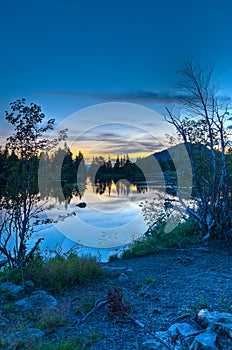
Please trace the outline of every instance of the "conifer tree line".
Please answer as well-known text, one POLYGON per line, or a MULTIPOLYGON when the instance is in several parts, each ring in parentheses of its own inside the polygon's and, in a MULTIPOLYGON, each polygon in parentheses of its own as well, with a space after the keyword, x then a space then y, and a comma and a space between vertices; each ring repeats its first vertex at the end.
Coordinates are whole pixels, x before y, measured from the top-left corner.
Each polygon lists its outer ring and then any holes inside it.
POLYGON ((44 152, 37 155, 33 155, 27 159, 21 158, 20 155, 16 154, 14 150, 10 151, 7 145, 2 149, 0 151, 0 198, 8 195, 13 196, 14 192, 16 195, 21 192, 20 185, 23 181, 23 177, 25 176, 25 170, 28 177, 30 175, 33 179, 30 180, 30 186, 27 190, 33 193, 38 193, 40 189, 38 187, 38 173, 40 158, 42 155, 47 168, 47 169, 53 172, 53 183, 50 187, 48 182, 46 185, 46 176, 43 180, 44 182, 43 191, 40 195, 41 199, 51 196, 52 197, 56 197, 56 192, 54 192, 54 182, 61 182, 64 193, 68 192, 68 188, 77 184, 77 174, 79 174, 79 180, 85 181, 87 174, 84 157, 81 151, 74 158, 66 142, 65 142, 63 147, 60 147, 52 152, 44 152), (63 159, 62 169, 58 169, 58 160, 63 159))

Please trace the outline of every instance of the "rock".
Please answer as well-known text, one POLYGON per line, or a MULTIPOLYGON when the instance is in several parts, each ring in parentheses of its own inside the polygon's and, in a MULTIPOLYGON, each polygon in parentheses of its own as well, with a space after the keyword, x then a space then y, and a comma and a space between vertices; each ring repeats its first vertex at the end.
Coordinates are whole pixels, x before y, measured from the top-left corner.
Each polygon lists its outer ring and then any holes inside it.
POLYGON ((132 268, 128 268, 126 271, 127 274, 129 274, 133 272, 133 269, 132 268))
POLYGON ((82 202, 75 205, 80 208, 85 208, 86 207, 86 203, 84 202, 82 202))
POLYGON ((103 266, 102 268, 106 273, 112 277, 118 277, 119 274, 123 272, 127 272, 125 271, 127 270, 126 267, 117 267, 103 266))
POLYGON ((0 285, 0 290, 1 292, 6 294, 9 297, 13 299, 15 299, 19 298, 23 291, 23 287, 21 285, 17 285, 13 283, 9 282, 5 282, 0 285))
POLYGON ((171 336, 175 336, 177 333, 184 338, 186 338, 190 337, 195 336, 202 332, 202 330, 197 329, 191 326, 190 324, 186 323, 175 323, 177 324, 173 324, 168 330, 171 336))
POLYGON ((129 278, 125 273, 121 273, 119 277, 118 278, 118 283, 124 283, 128 282, 129 278))
POLYGON ((216 346, 217 334, 211 331, 207 331, 197 335, 189 349, 192 350, 218 350, 218 347, 216 346))
POLYGON ((141 346, 143 350, 167 350, 167 347, 166 347, 161 343, 158 341, 154 339, 150 339, 152 340, 148 340, 142 343, 141 346))
POLYGON ((177 324, 173 324, 168 330, 169 335, 173 342, 177 342, 175 343, 178 344, 182 345, 182 343, 183 343, 189 346, 193 341, 195 336, 202 332, 202 330, 200 330, 191 326, 190 324, 186 323, 175 323, 177 324))
POLYGON ((30 290, 34 289, 35 285, 31 280, 27 280, 27 282, 26 280, 24 284, 26 288, 30 290))
POLYGON ((33 292, 31 296, 18 300, 15 304, 15 306, 23 310, 24 311, 30 311, 35 309, 36 308, 42 309, 45 308, 52 308, 56 307, 57 303, 57 300, 52 296, 46 292, 44 291, 35 291, 37 292, 33 292))
POLYGON ((232 339, 232 324, 229 324, 217 322, 212 328, 212 331, 216 332, 219 336, 220 335, 224 337, 227 337, 231 339, 232 339))
POLYGON ((196 317, 196 322, 197 322, 204 328, 209 328, 213 331, 223 336, 228 336, 231 340, 232 338, 232 314, 227 313, 223 312, 211 312, 207 310, 203 309, 205 310, 200 310, 196 317))
POLYGON ((43 337, 45 333, 35 328, 28 328, 14 333, 13 333, 6 338, 5 341, 8 346, 9 350, 22 349, 26 348, 26 346, 32 345, 36 341, 37 341, 43 337))
POLYGON ((228 350, 232 349, 232 314, 224 312, 213 312, 203 309, 197 315, 195 321, 193 324, 185 322, 178 322, 170 326, 167 331, 156 332, 156 336, 155 339, 147 340, 141 344, 141 349, 148 350, 152 349, 159 350, 166 350, 169 348, 175 350, 189 349, 190 350, 228 350))
POLYGON ((158 308, 154 308, 152 311, 153 314, 156 314, 161 315, 162 313, 162 311, 158 308))

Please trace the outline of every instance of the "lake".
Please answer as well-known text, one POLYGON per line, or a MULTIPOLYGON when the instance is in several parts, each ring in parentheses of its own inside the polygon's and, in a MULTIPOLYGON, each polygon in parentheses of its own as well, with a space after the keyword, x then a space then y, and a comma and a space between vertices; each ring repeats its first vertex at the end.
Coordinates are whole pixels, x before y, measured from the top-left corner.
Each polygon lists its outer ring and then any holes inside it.
POLYGON ((142 214, 141 202, 152 200, 157 189, 161 190, 165 187, 162 179, 158 176, 155 181, 139 182, 132 184, 125 180, 121 180, 116 183, 112 182, 108 183, 92 183, 88 177, 81 197, 74 194, 71 199, 65 201, 50 199, 50 203, 54 204, 53 208, 46 211, 47 216, 54 219, 58 217, 69 213, 70 217, 59 221, 44 231, 40 231, 39 237, 43 236, 45 240, 40 246, 42 250, 60 248, 61 246, 64 252, 74 247, 80 255, 89 254, 96 256, 101 261, 108 261, 110 255, 122 251, 124 247, 143 235, 147 230, 147 225, 142 214), (86 208, 81 208, 76 206, 80 203, 86 203, 86 208))

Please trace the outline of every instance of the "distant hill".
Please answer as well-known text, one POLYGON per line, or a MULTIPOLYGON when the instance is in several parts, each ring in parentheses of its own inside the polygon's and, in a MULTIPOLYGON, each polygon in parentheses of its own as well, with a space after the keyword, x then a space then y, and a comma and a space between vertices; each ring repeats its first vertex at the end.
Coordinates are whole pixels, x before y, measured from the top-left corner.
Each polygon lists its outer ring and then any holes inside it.
MULTIPOLYGON (((178 182, 181 178, 182 187, 189 186, 189 175, 191 175, 191 164, 186 147, 183 143, 179 144, 164 150, 156 152, 145 158, 137 160, 137 164, 144 173, 147 179, 154 179, 162 173, 162 176, 165 181, 166 189, 167 193, 173 194, 177 194, 178 182)), ((204 174, 207 179, 210 175, 212 170, 210 166, 211 162, 211 151, 204 145, 199 143, 197 144, 188 144, 191 148, 193 152, 193 157, 196 161, 195 163, 197 171, 204 174)), ((194 178, 193 180, 194 184, 195 184, 194 178)), ((196 192, 196 186, 195 189, 196 192)))
MULTIPOLYGON (((153 155, 156 160, 157 160, 163 171, 170 170, 175 171, 175 167, 174 163, 173 158, 175 158, 175 160, 184 161, 184 158, 188 157, 188 153, 187 150, 184 144, 179 144, 162 151, 156 152, 153 155), (183 154, 183 150, 186 150, 186 154, 183 154)), ((189 147, 191 147, 192 151, 193 158, 203 161, 204 160, 205 161, 211 157, 211 152, 204 144, 198 143, 194 144, 188 144, 189 147)), ((201 166, 203 165, 201 161, 201 166)))

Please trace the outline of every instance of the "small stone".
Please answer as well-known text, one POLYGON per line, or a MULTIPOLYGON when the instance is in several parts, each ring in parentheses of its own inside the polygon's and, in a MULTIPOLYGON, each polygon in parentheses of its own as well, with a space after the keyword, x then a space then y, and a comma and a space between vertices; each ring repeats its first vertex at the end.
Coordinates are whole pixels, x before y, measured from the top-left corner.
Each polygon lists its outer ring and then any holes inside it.
POLYGON ((160 309, 156 308, 152 310, 152 313, 157 314, 162 314, 162 311, 160 309))
MULTIPOLYGON (((158 331, 160 332, 156 332, 157 340, 163 341, 165 344, 169 344, 170 342, 170 335, 168 331, 158 331)), ((161 343, 162 345, 162 342, 161 343)))
POLYGON ((125 273, 121 273, 119 277, 118 278, 118 283, 123 283, 128 282, 129 278, 125 273))
POLYGON ((126 273, 132 273, 134 271, 132 270, 134 269, 130 268, 126 270, 126 273))
POLYGON ((103 266, 102 268, 109 276, 113 277, 117 277, 118 275, 119 274, 126 271, 126 267, 117 267, 103 266))

